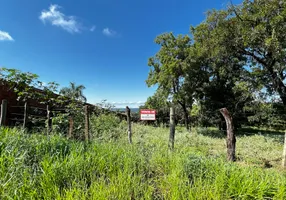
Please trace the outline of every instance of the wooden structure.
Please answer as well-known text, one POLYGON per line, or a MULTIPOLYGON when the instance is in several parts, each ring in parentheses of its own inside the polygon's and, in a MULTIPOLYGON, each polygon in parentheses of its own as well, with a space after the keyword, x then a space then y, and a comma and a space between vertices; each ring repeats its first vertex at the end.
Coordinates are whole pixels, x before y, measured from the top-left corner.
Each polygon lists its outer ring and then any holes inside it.
MULTIPOLYGON (((36 115, 45 115, 46 105, 41 104, 36 100, 31 99, 26 102, 20 101, 18 101, 18 97, 16 93, 6 84, 2 82, 0 85, 0 102, 1 102, 6 99, 7 103, 7 108, 6 106, 7 111, 6 113, 5 120, 2 125, 9 126, 14 126, 18 124, 16 123, 20 123, 24 125, 24 126, 27 125, 27 118, 26 114, 28 110, 27 109, 31 108, 31 110, 29 110, 30 113, 31 111, 31 115, 35 114, 36 115)), ((35 90, 44 92, 40 90, 35 88, 35 90)))
MULTIPOLYGON (((27 127, 29 123, 28 119, 28 115, 37 118, 42 119, 43 122, 48 119, 47 134, 51 131, 52 121, 52 111, 58 111, 65 112, 65 105, 61 108, 53 108, 53 106, 47 104, 43 104, 39 102, 35 99, 30 99, 26 102, 18 101, 18 97, 14 90, 9 87, 9 85, 2 81, 0 84, 0 105, 4 99, 5 101, 5 110, 2 109, 5 115, 2 119, 2 124, 0 125, 7 126, 14 126, 22 124, 23 127, 27 127)), ((86 103, 83 105, 88 106, 88 110, 87 116, 91 113, 95 113, 103 109, 96 106, 92 104, 86 103)), ((122 119, 127 120, 126 114, 112 111, 108 110, 104 110, 104 113, 113 113, 122 119)), ((34 89, 35 91, 41 94, 45 95, 45 91, 35 88, 34 89)), ((89 129, 89 124, 87 124, 86 129, 87 130, 89 129)), ((86 138, 88 138, 88 130, 86 132, 86 138)), ((70 123, 73 124, 73 119, 70 119, 70 123)), ((55 97, 60 96, 54 93, 55 97)), ((85 121, 89 121, 88 117, 85 121)), ((72 137, 72 135, 69 136, 72 137)))
POLYGON ((131 120, 130 109, 127 105, 126 107, 126 114, 127 118, 128 130, 127 129, 128 135, 128 140, 131 145, 132 143, 132 135, 131 124, 131 120))
POLYGON ((174 149, 175 135, 175 110, 173 105, 171 105, 170 108, 170 127, 169 142, 168 147, 169 145, 169 149, 173 150, 174 149))

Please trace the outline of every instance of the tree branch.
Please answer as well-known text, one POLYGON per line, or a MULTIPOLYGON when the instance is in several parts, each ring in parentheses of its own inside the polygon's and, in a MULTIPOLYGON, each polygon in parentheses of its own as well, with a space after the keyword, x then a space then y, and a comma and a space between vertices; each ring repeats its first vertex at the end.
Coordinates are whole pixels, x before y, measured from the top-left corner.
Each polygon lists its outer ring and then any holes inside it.
POLYGON ((267 61, 265 61, 257 56, 252 52, 250 52, 240 47, 239 46, 240 51, 246 55, 251 56, 257 61, 263 65, 263 66, 267 67, 268 66, 266 62, 267 61))

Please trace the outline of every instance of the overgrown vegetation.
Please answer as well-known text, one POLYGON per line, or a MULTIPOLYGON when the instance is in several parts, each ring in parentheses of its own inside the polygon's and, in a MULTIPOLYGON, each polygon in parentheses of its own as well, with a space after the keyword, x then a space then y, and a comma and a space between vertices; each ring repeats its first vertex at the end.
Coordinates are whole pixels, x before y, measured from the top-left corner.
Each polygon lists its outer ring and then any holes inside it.
POLYGON ((108 141, 112 140, 113 141, 119 138, 120 136, 121 130, 122 130, 126 129, 127 125, 126 121, 122 122, 121 121, 118 117, 113 114, 102 114, 98 116, 94 115, 91 118, 91 132, 92 138, 96 139, 97 140, 103 140, 108 141))
POLYGON ((59 85, 53 82, 46 84, 38 80, 38 75, 23 72, 13 69, 0 68, 1 84, 8 84, 10 89, 16 93, 19 101, 26 102, 33 100, 48 107, 58 107, 65 111, 53 115, 53 132, 49 131, 50 114, 47 120, 47 136, 24 131, 15 129, 0 129, 0 199, 256 199, 286 199, 286 174, 280 167, 283 139, 283 133, 278 131, 248 128, 244 125, 261 126, 276 129, 285 129, 286 103, 285 66, 286 30, 284 25, 286 20, 286 2, 279 0, 244 0, 241 5, 230 5, 226 9, 209 11, 204 21, 195 27, 191 27, 190 35, 180 35, 176 36, 172 33, 164 33, 154 40, 160 47, 159 51, 149 59, 150 72, 146 81, 148 86, 158 86, 155 94, 149 98, 143 107, 157 110, 157 125, 162 124, 161 128, 156 128, 134 124, 134 136, 132 145, 127 143, 126 122, 122 121, 114 114, 109 114, 102 103, 98 112, 92 113, 90 131, 86 122, 86 142, 82 142, 84 121, 88 116, 83 109, 86 99, 83 93, 84 86, 71 83, 70 87, 59 90, 59 85), (234 128, 237 135, 236 163, 227 163, 225 157, 225 130, 222 117, 218 111, 222 108, 227 108, 228 130, 232 136, 233 150, 235 146, 234 128), (163 128, 169 121, 169 110, 170 104, 176 111, 175 124, 185 124, 186 129, 177 126, 175 150, 168 150, 168 130, 163 128), (70 118, 73 130, 72 141, 61 136, 66 135, 70 118), (204 127, 190 131, 191 125, 204 127), (220 128, 205 128, 214 125, 220 128))
POLYGON ((168 129, 134 125, 134 144, 129 146, 126 136, 126 128, 120 128, 116 129, 118 136, 117 140, 109 140, 109 135, 103 135, 107 140, 94 140, 88 143, 67 139, 58 135, 48 136, 36 134, 28 134, 23 131, 15 129, 0 129, 0 199, 7 199, 254 199, 286 199, 286 175, 284 171, 280 171, 278 165, 282 148, 281 137, 273 138, 269 136, 239 136, 237 150, 239 159, 237 163, 231 163, 225 162, 225 144, 224 139, 220 138, 219 131, 214 129, 195 129, 191 135, 183 130, 178 132, 174 151, 169 151, 167 147, 168 129))

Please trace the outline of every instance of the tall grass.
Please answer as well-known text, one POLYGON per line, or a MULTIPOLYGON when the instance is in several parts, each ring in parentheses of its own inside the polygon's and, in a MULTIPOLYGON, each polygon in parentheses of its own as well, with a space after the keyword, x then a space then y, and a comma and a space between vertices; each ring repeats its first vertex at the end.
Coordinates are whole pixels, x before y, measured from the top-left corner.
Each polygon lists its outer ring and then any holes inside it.
POLYGON ((225 139, 211 137, 200 134, 198 130, 190 134, 183 131, 177 133, 176 137, 175 150, 170 152, 167 148, 168 129, 134 125, 134 145, 128 145, 125 130, 118 130, 120 137, 116 140, 108 142, 104 140, 97 140, 87 143, 79 141, 68 140, 57 135, 47 136, 36 134, 28 134, 23 131, 15 129, 0 129, 0 199, 125 199, 268 199, 286 199, 286 174, 274 164, 274 168, 265 168, 262 164, 266 158, 270 160, 275 156, 279 158, 283 144, 268 138, 261 136, 238 137, 238 153, 241 160, 237 163, 229 163, 225 161, 225 139))

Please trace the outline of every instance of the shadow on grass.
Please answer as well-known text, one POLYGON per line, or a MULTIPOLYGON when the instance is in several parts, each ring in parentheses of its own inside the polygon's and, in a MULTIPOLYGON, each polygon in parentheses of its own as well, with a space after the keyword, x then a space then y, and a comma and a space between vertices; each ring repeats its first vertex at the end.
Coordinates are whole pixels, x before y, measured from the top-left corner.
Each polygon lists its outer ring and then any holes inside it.
MULTIPOLYGON (((262 129, 254 127, 244 127, 236 130, 235 131, 236 136, 244 136, 261 135, 267 137, 272 138, 279 142, 283 143, 284 141, 284 131, 280 130, 270 130, 262 129)), ((196 128, 197 133, 205 136, 217 138, 223 139, 221 138, 226 138, 226 131, 215 129, 217 128, 196 128)))
POLYGON ((225 131, 219 130, 215 128, 196 128, 196 132, 199 134, 210 137, 217 138, 224 138, 226 137, 226 133, 225 131))
POLYGON ((285 134, 283 130, 273 130, 251 127, 244 127, 242 128, 241 128, 236 131, 236 135, 239 136, 245 136, 260 135, 274 139, 275 139, 275 141, 282 143, 284 143, 284 136, 285 134))

